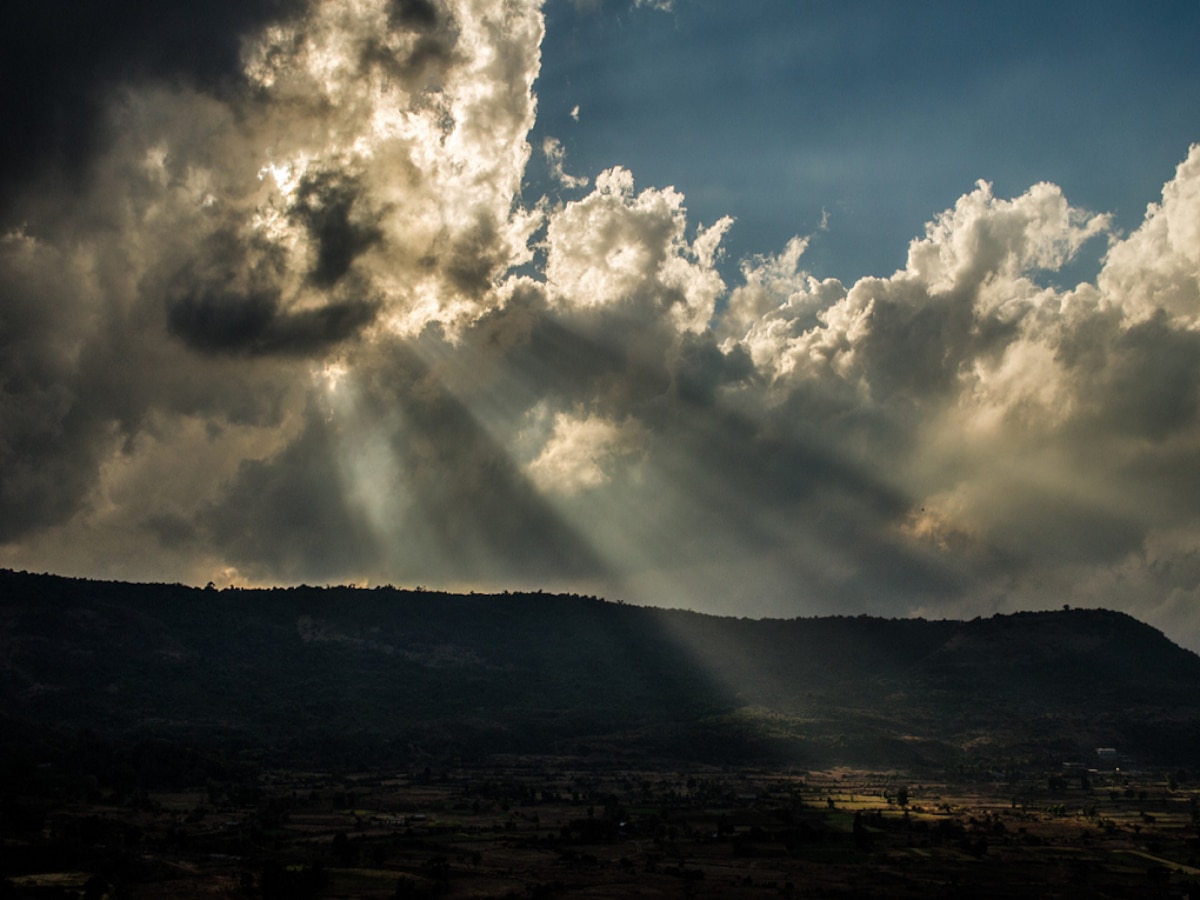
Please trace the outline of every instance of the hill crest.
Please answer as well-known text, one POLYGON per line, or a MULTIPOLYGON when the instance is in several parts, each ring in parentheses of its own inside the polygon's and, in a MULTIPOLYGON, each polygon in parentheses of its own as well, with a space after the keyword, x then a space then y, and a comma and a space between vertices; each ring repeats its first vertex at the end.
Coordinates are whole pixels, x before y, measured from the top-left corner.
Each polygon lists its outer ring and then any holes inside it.
POLYGON ((838 617, 751 620, 613 603, 590 597, 538 593, 461 595, 390 588, 213 589, 72 579, 4 570, 0 574, 0 698, 9 717, 67 731, 87 729, 118 739, 161 738, 198 746, 317 757, 329 751, 371 757, 389 753, 628 752, 779 761, 945 762, 969 748, 999 757, 1030 758, 1043 754, 1088 756, 1098 746, 1118 746, 1135 758, 1191 765, 1200 729, 1200 658, 1125 613, 1083 609, 1017 613, 967 621, 838 617))

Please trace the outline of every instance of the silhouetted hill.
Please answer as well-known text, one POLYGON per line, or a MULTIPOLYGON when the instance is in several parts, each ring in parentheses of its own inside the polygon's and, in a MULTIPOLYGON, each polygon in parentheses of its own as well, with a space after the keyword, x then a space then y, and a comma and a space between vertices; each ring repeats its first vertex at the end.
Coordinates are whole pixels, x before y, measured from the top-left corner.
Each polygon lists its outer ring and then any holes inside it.
POLYGON ((1141 762, 1193 765, 1200 752, 1200 659, 1126 614, 1095 610, 1025 613, 968 622, 850 618, 747 620, 613 604, 594 598, 537 594, 459 595, 390 589, 308 588, 214 591, 179 586, 109 583, 3 571, 0 575, 0 697, 9 735, 93 733, 103 740, 152 741, 274 762, 367 763, 427 757, 477 758, 498 753, 659 755, 715 761, 934 763, 968 760, 991 766, 1066 757, 1092 758, 1096 746, 1113 746, 1141 762))

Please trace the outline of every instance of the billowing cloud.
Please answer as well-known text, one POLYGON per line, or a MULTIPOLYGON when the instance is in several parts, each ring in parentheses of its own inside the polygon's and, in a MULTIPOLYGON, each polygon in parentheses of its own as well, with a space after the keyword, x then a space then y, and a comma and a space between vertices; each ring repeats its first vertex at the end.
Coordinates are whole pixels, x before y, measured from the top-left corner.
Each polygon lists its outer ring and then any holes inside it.
POLYGON ((747 271, 747 285, 732 294, 731 313, 751 320, 773 289, 779 305, 750 324, 743 338, 778 402, 835 424, 854 423, 843 439, 871 471, 884 472, 913 499, 900 531, 962 570, 973 607, 1054 601, 1130 603, 1118 586, 1158 542, 1157 529, 1195 520, 1184 456, 1196 448, 1200 394, 1196 390, 1195 263, 1188 259, 1187 224, 1200 218, 1194 194, 1200 150, 1194 147, 1138 231, 1123 239, 1109 233, 1106 218, 1071 210, 1056 187, 1039 184, 1012 201, 998 201, 984 184, 930 224, 925 238, 912 242, 907 268, 886 279, 865 279, 850 287, 793 274, 796 247, 747 271), (1061 291, 1038 284, 1038 270, 1058 270, 1085 241, 1107 233, 1111 242, 1098 281, 1061 291), (1103 592, 1096 585, 1101 571, 1112 573, 1103 592), (1078 580, 1082 566, 1090 573, 1084 589, 1078 580))
POLYGON ((1164 187, 1161 203, 1152 204, 1147 210, 1145 222, 1133 235, 1111 247, 1098 283, 1102 291, 1119 303, 1126 316, 1139 319, 1165 313, 1173 322, 1194 328, 1200 320, 1200 219, 1197 215, 1200 204, 1200 156, 1194 149, 1176 171, 1176 177, 1164 187))
POLYGON ((1200 147, 1193 147, 1135 232, 1119 235, 1108 216, 1075 209, 1057 186, 1043 183, 1005 199, 982 181, 929 223, 896 273, 846 283, 805 270, 806 237, 742 261, 736 285, 720 275, 721 245, 734 220, 695 223, 679 190, 638 184, 625 167, 570 177, 562 143, 547 137, 540 148, 568 201, 523 197, 544 21, 539 0, 364 0, 271 7, 228 20, 241 54, 193 62, 184 77, 164 64, 124 70, 72 104, 87 106, 90 138, 76 161, 50 160, 59 177, 7 183, 0 257, 0 564, 87 574, 196 581, 384 581, 466 587, 568 587, 635 600, 754 615, 835 612, 966 614, 1065 603, 1126 607, 1200 646, 1200 483, 1200 147), (1064 288, 1055 283, 1082 248, 1108 241, 1097 278, 1064 288))
POLYGON ((623 307, 622 315, 655 320, 665 315, 682 331, 706 330, 725 286, 713 265, 721 236, 733 222, 728 216, 707 229, 701 229, 690 244, 686 237, 686 214, 682 196, 672 189, 648 189, 636 194, 632 174, 618 167, 599 174, 594 191, 583 199, 572 202, 552 216, 548 226, 546 276, 555 303, 567 308, 623 307))
POLYGON ((605 485, 612 479, 607 470, 609 466, 620 462, 621 458, 636 452, 642 442, 641 429, 636 426, 623 425, 595 417, 575 418, 561 412, 555 419, 553 432, 536 459, 529 464, 527 470, 535 485, 544 491, 557 492, 569 496, 605 485))

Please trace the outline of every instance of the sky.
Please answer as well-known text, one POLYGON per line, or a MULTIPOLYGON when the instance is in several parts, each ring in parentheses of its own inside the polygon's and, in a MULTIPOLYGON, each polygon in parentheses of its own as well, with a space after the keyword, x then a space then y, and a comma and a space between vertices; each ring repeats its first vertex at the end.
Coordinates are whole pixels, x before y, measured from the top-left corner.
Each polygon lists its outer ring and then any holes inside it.
POLYGON ((1200 650, 1200 56, 1200 4, 883 2, 663 0, 219 0, 199 8, 67 0, 4 5, 0 25, 0 566, 89 577, 202 584, 390 584, 459 590, 550 589, 737 616, 885 615, 965 618, 1066 605, 1125 610, 1200 650))

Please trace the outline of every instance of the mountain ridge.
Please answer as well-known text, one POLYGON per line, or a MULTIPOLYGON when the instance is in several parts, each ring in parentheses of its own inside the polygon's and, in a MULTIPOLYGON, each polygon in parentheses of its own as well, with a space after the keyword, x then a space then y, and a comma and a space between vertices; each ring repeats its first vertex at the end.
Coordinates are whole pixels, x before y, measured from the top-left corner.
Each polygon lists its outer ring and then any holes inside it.
POLYGON ((308 587, 224 590, 89 580, 2 570, 0 574, 0 702, 7 717, 69 732, 86 729, 119 740, 158 739, 266 759, 380 758, 509 753, 629 753, 802 764, 835 761, 941 765, 968 755, 990 763, 1093 754, 1096 746, 1117 746, 1132 759, 1192 765, 1200 743, 1200 657, 1125 612, 1080 609, 1016 613, 963 621, 844 616, 784 619, 747 619, 622 604, 585 596, 532 593, 466 595, 392 588, 308 587))

